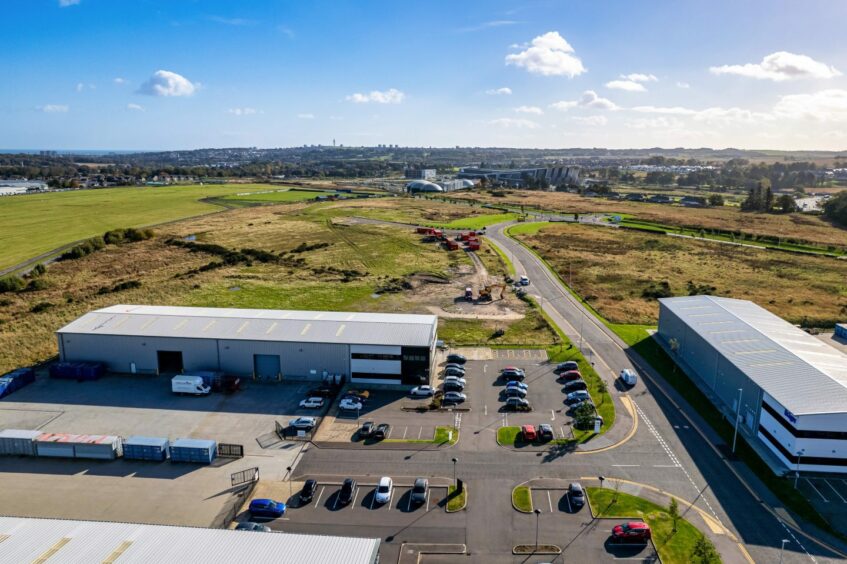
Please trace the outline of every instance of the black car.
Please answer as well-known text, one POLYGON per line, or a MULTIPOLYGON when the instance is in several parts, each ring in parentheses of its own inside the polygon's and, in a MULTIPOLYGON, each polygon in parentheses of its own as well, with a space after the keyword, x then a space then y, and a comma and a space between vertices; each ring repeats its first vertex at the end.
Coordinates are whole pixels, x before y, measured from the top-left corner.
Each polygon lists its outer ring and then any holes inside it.
POLYGON ((537 428, 537 434, 540 440, 551 440, 554 438, 553 427, 549 424, 540 424, 537 428))
POLYGON ((573 507, 579 508, 585 505, 585 493, 581 484, 577 482, 578 483, 570 483, 568 489, 568 496, 573 507))
POLYGON ((390 425, 383 423, 377 426, 372 435, 373 439, 381 440, 385 439, 388 435, 390 431, 390 425))
POLYGON ((358 432, 359 437, 363 438, 367 438, 372 436, 375 428, 375 423, 372 421, 366 421, 361 427, 358 432))
POLYGON ((352 501, 354 493, 356 489, 357 483, 354 479, 350 478, 346 478, 343 483, 340 491, 338 495, 338 502, 344 505, 348 504, 352 501))
POLYGON ((526 390, 516 387, 511 387, 503 390, 504 396, 508 398, 525 398, 527 394, 526 395, 526 390))
POLYGON ((579 371, 579 364, 575 361, 567 361, 558 364, 554 370, 556 374, 571 371, 579 371))
POLYGON ((412 503, 419 504, 425 503, 427 495, 428 489, 428 480, 424 478, 417 478, 411 491, 411 499, 412 503))
POLYGON ((563 387, 563 392, 568 393, 580 390, 587 390, 587 383, 583 380, 576 380, 565 383, 563 387))
POLYGON ((521 410, 530 410, 530 404, 526 399, 514 397, 506 399, 505 406, 506 409, 521 410))
POLYGON ((302 503, 308 503, 312 500, 317 487, 317 481, 313 479, 306 480, 302 489, 299 495, 299 498, 302 503))
POLYGON ((332 396, 335 394, 335 390, 331 387, 327 386, 323 386, 309 390, 306 394, 306 397, 322 397, 327 398, 332 396))
POLYGON ((465 364, 467 360, 466 357, 460 354, 454 354, 447 355, 447 363, 465 364))
POLYGON ((445 381, 442 386, 442 387, 445 392, 452 391, 461 392, 464 390, 464 386, 460 383, 455 381, 445 381))

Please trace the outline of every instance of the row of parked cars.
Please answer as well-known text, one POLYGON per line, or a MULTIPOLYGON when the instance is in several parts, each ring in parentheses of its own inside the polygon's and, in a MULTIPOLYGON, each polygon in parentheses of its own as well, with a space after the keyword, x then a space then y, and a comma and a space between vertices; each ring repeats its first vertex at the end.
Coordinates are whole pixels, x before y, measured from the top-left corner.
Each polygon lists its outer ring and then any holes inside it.
POLYGON ((463 403, 467 400, 467 396, 464 391, 467 383, 465 376, 466 372, 464 365, 467 359, 462 355, 456 354, 450 354, 447 358, 447 364, 445 365, 442 377, 442 384, 440 389, 434 387, 430 385, 423 385, 413 388, 409 393, 414 397, 432 397, 440 395, 442 405, 463 403))
POLYGON ((524 370, 518 367, 510 366, 506 366, 500 373, 502 379, 506 381, 505 388, 501 393, 504 403, 504 408, 519 411, 531 411, 531 404, 526 398, 528 391, 528 386, 524 381, 526 377, 524 370))

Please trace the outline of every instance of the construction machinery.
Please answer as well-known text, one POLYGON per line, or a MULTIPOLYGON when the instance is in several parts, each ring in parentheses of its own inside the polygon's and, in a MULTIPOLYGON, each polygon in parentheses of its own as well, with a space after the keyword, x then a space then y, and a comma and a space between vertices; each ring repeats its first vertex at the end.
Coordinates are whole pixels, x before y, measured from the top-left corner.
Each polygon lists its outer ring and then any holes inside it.
POLYGON ((496 299, 502 299, 506 287, 502 284, 490 284, 485 286, 479 290, 479 301, 492 301, 496 299), (498 297, 494 298, 495 293, 498 297))

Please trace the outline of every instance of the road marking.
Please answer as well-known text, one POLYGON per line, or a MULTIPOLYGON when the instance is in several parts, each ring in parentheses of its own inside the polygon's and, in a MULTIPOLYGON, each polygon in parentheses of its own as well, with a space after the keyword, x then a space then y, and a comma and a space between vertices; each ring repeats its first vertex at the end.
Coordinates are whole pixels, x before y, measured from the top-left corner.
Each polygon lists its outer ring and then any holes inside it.
POLYGON ((842 501, 843 502, 847 503, 847 501, 835 488, 828 480, 824 479, 823 481, 831 488, 842 501))
POLYGON ((613 467, 640 467, 640 465, 638 464, 614 464, 613 467))
POLYGON ((322 486, 318 496, 315 503, 315 507, 316 509, 319 505, 320 500, 325 488, 325 486, 322 486))
POLYGON ((407 434, 408 427, 404 427, 404 431, 403 436, 402 438, 404 439, 406 438, 406 434, 407 434))
POLYGON ((823 495, 814 485, 808 478, 803 478, 822 499, 825 502, 829 502, 829 500, 823 496, 823 495))
POLYGON ((388 501, 387 500, 388 511, 392 510, 391 509, 392 504, 393 500, 393 494, 394 492, 392 487, 392 491, 390 493, 388 501))
POLYGON ((487 405, 488 404, 484 405, 484 415, 487 416, 487 405))
POLYGON ((429 510, 430 500, 431 490, 428 489, 427 491, 426 500, 426 512, 430 511, 429 510))
POLYGON ((389 427, 388 432, 385 436, 386 439, 390 438, 391 434, 393 430, 393 427, 389 427))
POLYGON ((423 427, 421 427, 419 431, 418 439, 420 439, 422 435, 422 433, 423 427))
POLYGON ((351 503, 351 511, 355 506, 358 495, 359 492, 361 488, 357 488, 355 492, 354 493, 354 497, 351 503))
POLYGON ((654 468, 679 468, 682 466, 675 464, 673 465, 653 465, 654 468))
POLYGON ((412 501, 411 489, 409 492, 407 507, 407 512, 410 512, 411 510, 411 499, 412 501))
POLYGON ((486 363, 483 367, 483 372, 486 373, 487 373, 487 365, 486 363))
POLYGON ((552 500, 550 492, 550 490, 547 490, 547 494, 549 507, 551 514, 553 511, 552 500))
POLYGON ((334 511, 337 507, 339 500, 340 496, 340 492, 337 492, 335 498, 335 500, 333 504, 333 509, 334 511))
POLYGON ((555 419, 555 410, 551 409, 551 421, 554 421, 555 419))

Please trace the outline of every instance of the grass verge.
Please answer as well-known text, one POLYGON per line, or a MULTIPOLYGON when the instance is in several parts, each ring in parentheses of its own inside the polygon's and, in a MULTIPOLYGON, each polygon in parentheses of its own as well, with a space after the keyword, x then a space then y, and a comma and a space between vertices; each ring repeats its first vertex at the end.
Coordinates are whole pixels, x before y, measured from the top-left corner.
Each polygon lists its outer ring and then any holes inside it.
MULTIPOLYGON (((684 564, 693 561, 693 549, 702 533, 687 520, 678 517, 675 533, 673 529, 673 521, 667 509, 643 498, 605 488, 588 487, 586 491, 595 517, 614 518, 642 518, 652 529, 652 539, 661 559, 664 564, 684 564)), ((710 562, 720 562, 719 558, 710 562)))
POLYGON ((455 445, 459 438, 459 431, 455 427, 449 426, 439 426, 435 428, 434 437, 431 439, 387 439, 382 442, 389 443, 403 443, 424 444, 455 445))
POLYGON ((448 229, 461 229, 478 230, 493 224, 509 221, 517 219, 518 215, 514 213, 502 213, 500 214, 494 214, 478 215, 454 220, 447 223, 441 224, 441 227, 448 229))
POLYGON ((506 266, 507 271, 510 277, 514 278, 516 275, 516 271, 514 266, 512 262, 505 253, 501 250, 499 246, 489 241, 489 245, 499 257, 500 259, 506 266))
POLYGON ((530 486, 521 485, 514 488, 512 492, 512 504, 517 510, 526 513, 532 513, 533 507, 530 486))
POLYGON ((466 508, 467 504, 468 488, 465 484, 462 491, 459 495, 453 495, 456 489, 456 485, 450 485, 448 488, 448 495, 447 512, 454 512, 462 510, 466 508))

